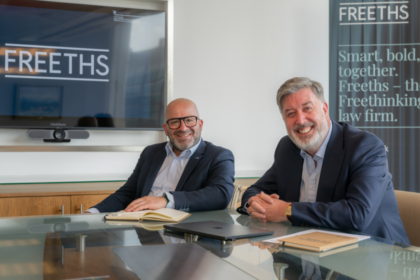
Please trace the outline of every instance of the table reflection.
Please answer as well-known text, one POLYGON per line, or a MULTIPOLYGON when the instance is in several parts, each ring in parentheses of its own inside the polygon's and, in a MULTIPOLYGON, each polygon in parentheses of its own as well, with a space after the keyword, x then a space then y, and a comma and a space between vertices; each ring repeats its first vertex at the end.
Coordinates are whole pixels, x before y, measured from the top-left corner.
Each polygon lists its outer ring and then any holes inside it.
MULTIPOLYGON (((225 244, 218 240, 202 237, 196 240, 186 240, 183 234, 163 230, 163 225, 143 223, 107 223, 101 220, 103 215, 73 215, 69 216, 59 216, 6 219, 0 219, 0 279, 136 279, 140 278, 114 252, 113 248, 126 247, 137 248, 167 245, 171 244, 178 245, 194 243, 228 264, 237 268, 258 279, 409 279, 420 279, 420 252, 407 250, 404 245, 378 238, 374 238, 334 250, 317 253, 262 242, 272 236, 265 236, 248 239, 241 239, 225 244)), ((183 222, 206 221, 211 220, 242 225, 275 231, 274 236, 281 236, 308 229, 301 227, 292 227, 289 222, 279 223, 263 223, 238 214, 222 211, 195 213, 183 222)), ((148 256, 142 256, 141 261, 148 256)))

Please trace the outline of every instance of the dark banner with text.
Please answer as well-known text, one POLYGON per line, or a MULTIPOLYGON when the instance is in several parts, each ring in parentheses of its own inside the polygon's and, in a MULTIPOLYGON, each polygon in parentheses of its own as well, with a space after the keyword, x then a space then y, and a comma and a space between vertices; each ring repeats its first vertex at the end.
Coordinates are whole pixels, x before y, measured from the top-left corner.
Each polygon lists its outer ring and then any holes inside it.
POLYGON ((331 117, 335 120, 348 123, 360 129, 371 132, 381 138, 384 143, 388 158, 390 172, 393 176, 394 188, 402 190, 420 192, 420 151, 419 147, 420 135, 420 67, 420 1, 415 0, 407 1, 356 1, 330 0, 330 47, 329 101, 331 117))

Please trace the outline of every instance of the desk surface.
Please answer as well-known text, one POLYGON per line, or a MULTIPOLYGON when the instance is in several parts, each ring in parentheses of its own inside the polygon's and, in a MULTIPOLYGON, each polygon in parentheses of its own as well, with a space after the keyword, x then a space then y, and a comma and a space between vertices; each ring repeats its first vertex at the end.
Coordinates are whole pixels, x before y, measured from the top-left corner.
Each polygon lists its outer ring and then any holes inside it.
MULTIPOLYGON (((117 247, 140 246, 159 246, 163 244, 195 243, 213 254, 226 263, 256 279, 297 279, 310 276, 315 279, 420 279, 420 252, 406 249, 404 245, 379 238, 373 238, 360 242, 356 248, 327 253, 313 253, 285 248, 277 245, 270 247, 260 241, 274 237, 269 236, 240 240, 225 245, 216 240, 201 237, 196 241, 173 232, 149 231, 141 227, 117 222, 113 224, 102 221, 103 214, 91 215, 41 216, 0 219, 0 279, 140 279, 134 272, 136 268, 131 268, 112 250, 117 247)), ((290 223, 261 223, 230 210, 194 213, 182 222, 202 221, 211 220, 273 230, 276 237, 309 229, 301 227, 292 227, 290 223)), ((168 268, 161 265, 150 265, 149 270, 163 270, 168 268)), ((149 256, 141 256, 138 261, 142 264, 149 256)), ((155 223, 154 228, 160 228, 155 223)), ((195 271, 195 277, 200 274, 195 271)))

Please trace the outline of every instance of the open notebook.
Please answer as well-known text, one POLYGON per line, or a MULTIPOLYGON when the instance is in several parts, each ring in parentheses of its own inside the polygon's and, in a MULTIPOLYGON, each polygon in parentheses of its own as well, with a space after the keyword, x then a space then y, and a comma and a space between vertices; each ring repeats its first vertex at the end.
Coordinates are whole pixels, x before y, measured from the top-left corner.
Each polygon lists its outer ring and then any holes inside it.
POLYGON ((113 220, 134 221, 150 220, 155 221, 178 222, 185 219, 191 215, 189 213, 173 209, 165 208, 154 210, 145 210, 137 212, 128 212, 122 211, 114 213, 108 214, 103 218, 106 220, 113 220))

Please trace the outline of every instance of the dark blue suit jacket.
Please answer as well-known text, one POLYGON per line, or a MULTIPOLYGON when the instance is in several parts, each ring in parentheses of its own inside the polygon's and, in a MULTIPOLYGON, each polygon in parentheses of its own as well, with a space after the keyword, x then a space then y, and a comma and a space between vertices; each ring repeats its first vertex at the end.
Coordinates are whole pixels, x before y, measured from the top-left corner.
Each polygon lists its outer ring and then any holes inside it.
POLYGON ((409 240, 399 214, 397 203, 389 171, 384 144, 379 138, 372 134, 355 128, 345 123, 338 123, 332 120, 333 130, 325 154, 315 203, 299 202, 303 163, 304 161, 300 154, 300 149, 292 142, 288 136, 282 138, 277 147, 275 154, 275 161, 273 165, 258 182, 245 191, 242 201, 242 206, 248 199, 262 191, 268 194, 277 193, 283 201, 292 202, 292 224, 296 226, 316 226, 339 230, 350 230, 362 232, 371 235, 409 244, 409 240))
MULTIPOLYGON (((214 145, 209 142, 202 141, 195 152, 190 158, 182 174, 175 191, 171 192, 175 201, 175 209, 185 208, 189 206, 190 211, 204 211, 224 209, 229 203, 233 193, 234 188, 233 184, 234 178, 234 158, 231 151, 214 145)), ((113 212, 123 210, 134 200, 148 195, 167 154, 165 148, 166 142, 149 146, 144 149, 132 174, 124 185, 118 190, 103 201, 95 206, 100 212, 113 212)))

